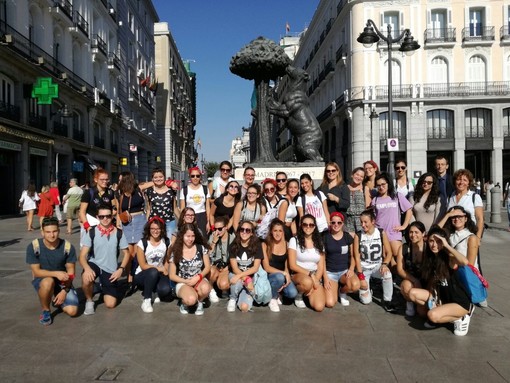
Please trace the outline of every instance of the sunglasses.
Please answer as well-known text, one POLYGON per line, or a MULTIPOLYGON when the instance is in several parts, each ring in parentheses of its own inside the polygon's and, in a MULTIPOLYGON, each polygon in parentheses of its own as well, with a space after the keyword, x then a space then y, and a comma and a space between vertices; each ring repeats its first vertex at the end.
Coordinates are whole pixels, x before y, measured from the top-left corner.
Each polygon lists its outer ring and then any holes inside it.
POLYGON ((216 231, 220 231, 224 229, 224 227, 215 227, 214 230, 216 231))
POLYGON ((190 175, 190 178, 200 178, 201 176, 202 175, 195 174, 194 175, 190 175))
POLYGON ((406 166, 395 166, 395 170, 405 170, 406 168, 406 166))
POLYGON ((451 220, 455 220, 460 219, 466 217, 466 215, 454 215, 456 216, 451 216, 450 218, 451 220))
POLYGON ((245 228, 241 227, 239 230, 240 233, 248 233, 246 234, 252 233, 252 229, 250 228, 245 228))
POLYGON ((328 169, 327 168, 326 173, 332 173, 336 172, 336 169, 328 169))
POLYGON ((263 192, 269 193, 270 192, 274 192, 275 190, 275 188, 268 188, 263 190, 265 191, 263 192))
POLYGON ((287 181, 287 179, 276 179, 277 184, 278 183, 282 183, 287 181))
POLYGON ((98 215, 97 218, 101 220, 104 219, 111 219, 112 217, 112 215, 110 214, 108 215, 98 215))
POLYGON ((313 223, 303 223, 300 225, 304 228, 315 228, 316 225, 313 223))
POLYGON ((433 181, 423 181, 422 184, 427 185, 432 185, 433 183, 433 181))
POLYGON ((229 172, 232 170, 228 168, 221 168, 220 171, 223 172, 229 172))
POLYGON ((235 185, 229 185, 229 187, 227 188, 232 189, 239 189, 239 186, 235 185))
POLYGON ((339 225, 343 224, 343 221, 331 221, 331 225, 339 225))

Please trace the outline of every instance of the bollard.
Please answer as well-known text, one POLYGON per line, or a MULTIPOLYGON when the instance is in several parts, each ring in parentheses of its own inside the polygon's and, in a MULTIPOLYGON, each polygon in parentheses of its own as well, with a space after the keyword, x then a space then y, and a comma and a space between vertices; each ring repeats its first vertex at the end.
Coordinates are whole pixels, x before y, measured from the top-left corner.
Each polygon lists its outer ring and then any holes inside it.
POLYGON ((490 212, 491 212, 491 198, 492 200, 491 193, 492 188, 487 191, 485 196, 486 198, 486 202, 485 211, 490 212))
POLYGON ((493 187, 491 190, 491 213, 490 222, 493 223, 501 223, 501 188, 499 187, 493 187))

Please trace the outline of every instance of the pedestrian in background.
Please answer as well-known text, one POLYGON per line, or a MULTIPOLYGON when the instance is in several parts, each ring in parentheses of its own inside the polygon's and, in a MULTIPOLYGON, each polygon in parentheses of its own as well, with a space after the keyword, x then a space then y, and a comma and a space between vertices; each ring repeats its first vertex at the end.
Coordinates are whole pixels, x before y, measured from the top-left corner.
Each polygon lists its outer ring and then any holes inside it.
POLYGON ((58 187, 58 183, 54 181, 50 183, 50 189, 49 191, 53 201, 54 205, 55 216, 56 216, 60 224, 64 223, 63 222, 62 217, 62 213, 60 209, 61 203, 60 193, 58 187))
POLYGON ((40 202, 38 208, 38 214, 40 223, 40 227, 42 227, 42 222, 44 218, 49 218, 53 216, 54 212, 54 202, 52 197, 50 193, 50 188, 48 185, 44 185, 41 190, 40 197, 40 202))
POLYGON ((27 189, 22 192, 19 202, 19 207, 25 212, 27 221, 27 231, 33 231, 33 225, 32 227, 33 221, 34 213, 37 207, 36 202, 41 199, 36 191, 35 183, 31 180, 28 184, 27 189))

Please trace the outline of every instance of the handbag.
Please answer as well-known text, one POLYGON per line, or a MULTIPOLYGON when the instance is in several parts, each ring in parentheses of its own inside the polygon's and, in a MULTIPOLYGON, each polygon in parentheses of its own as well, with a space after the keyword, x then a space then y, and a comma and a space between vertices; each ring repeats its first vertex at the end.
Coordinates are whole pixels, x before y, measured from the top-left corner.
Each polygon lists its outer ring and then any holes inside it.
POLYGON ((254 295, 253 297, 256 303, 261 304, 268 304, 272 297, 271 285, 268 279, 267 272, 260 265, 258 270, 254 276, 254 295))
POLYGON ((457 271, 459 279, 464 286, 467 293, 470 299, 473 304, 477 304, 487 299, 487 289, 489 286, 488 281, 480 274, 479 270, 472 265, 468 264, 468 265, 459 266, 457 271))
MULTIPOLYGON (((126 225, 130 223, 132 219, 132 218, 129 212, 131 200, 131 196, 130 195, 128 205, 128 209, 126 210, 120 212, 122 213, 119 213, 119 219, 121 220, 122 224, 126 225)), ((122 203, 124 195, 122 193, 120 201, 120 209, 122 209, 122 203)))

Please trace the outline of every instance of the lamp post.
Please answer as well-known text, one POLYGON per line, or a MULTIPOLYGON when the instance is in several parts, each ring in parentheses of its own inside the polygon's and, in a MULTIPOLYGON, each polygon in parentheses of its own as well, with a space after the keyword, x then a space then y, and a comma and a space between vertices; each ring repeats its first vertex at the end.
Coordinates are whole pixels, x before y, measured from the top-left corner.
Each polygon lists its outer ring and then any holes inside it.
MULTIPOLYGON (((416 50, 420 48, 420 46, 413 38, 409 29, 405 29, 395 38, 392 37, 392 29, 390 24, 387 25, 387 34, 385 35, 379 31, 373 20, 369 19, 363 32, 359 36, 357 41, 368 48, 374 43, 376 43, 381 39, 387 43, 388 51, 388 138, 394 138, 393 123, 393 106, 392 83, 392 45, 395 43, 401 43, 399 50, 400 51, 410 55, 416 50)), ((390 175, 394 178, 394 169, 395 155, 393 151, 389 151, 389 162, 388 166, 390 175)))
POLYGON ((369 116, 370 120, 370 159, 373 160, 373 120, 379 117, 379 116, 376 111, 373 107, 369 116))

